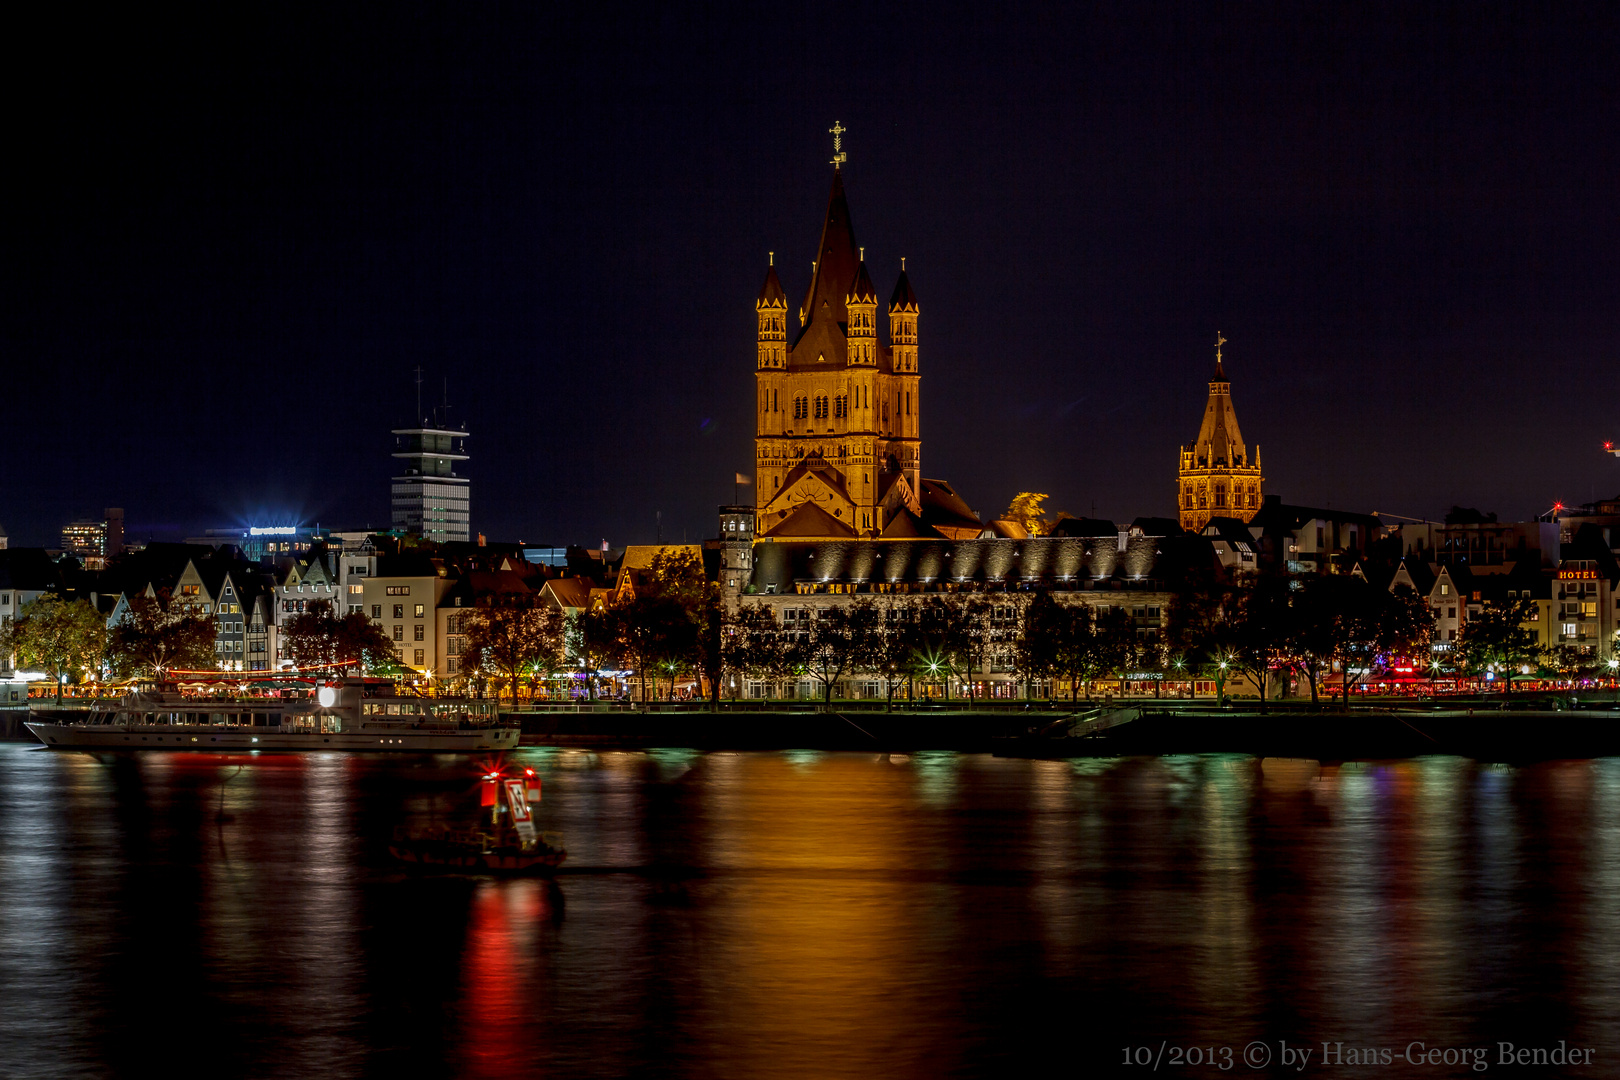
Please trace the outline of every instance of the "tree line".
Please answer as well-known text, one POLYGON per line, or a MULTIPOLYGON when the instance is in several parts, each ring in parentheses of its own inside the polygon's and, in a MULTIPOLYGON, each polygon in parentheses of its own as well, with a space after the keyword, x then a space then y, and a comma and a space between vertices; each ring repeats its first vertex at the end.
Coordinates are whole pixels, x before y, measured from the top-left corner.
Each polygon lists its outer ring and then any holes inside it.
MULTIPOLYGON (((829 702, 840 682, 859 677, 880 683, 888 700, 915 696, 916 684, 939 685, 948 699, 953 680, 971 688, 990 660, 1025 681, 1065 686, 1071 700, 1090 696, 1095 682, 1135 670, 1214 679, 1223 698, 1228 680, 1243 676, 1259 690, 1262 710, 1275 680, 1292 674, 1309 685, 1313 704, 1327 691, 1346 699, 1353 688, 1399 658, 1428 657, 1434 618, 1425 600, 1409 588, 1381 589, 1357 575, 1258 574, 1232 579, 1211 568, 1193 571, 1172 592, 1163 635, 1148 639, 1123 607, 1063 602, 1054 593, 1012 594, 993 603, 983 594, 943 593, 798 607, 789 622, 763 604, 730 611, 697 557, 684 553, 661 553, 638 579, 633 598, 566 616, 531 593, 497 594, 453 615, 461 644, 458 675, 516 700, 525 684, 531 693, 558 672, 580 673, 594 694, 596 672, 628 670, 643 699, 658 697, 682 678, 699 678, 714 702, 743 676, 768 681, 809 680, 829 702)), ((161 595, 129 597, 126 614, 111 628, 90 603, 49 593, 24 605, 17 619, 0 628, 0 649, 22 669, 38 670, 60 685, 103 672, 119 677, 159 679, 175 671, 210 671, 217 666, 215 621, 161 595)), ((343 667, 375 674, 405 674, 394 645, 379 626, 361 613, 338 614, 322 600, 280 627, 280 658, 304 670, 343 667)), ((1504 671, 1560 661, 1554 650, 1544 655, 1527 623, 1537 614, 1532 600, 1487 604, 1467 621, 1447 661, 1460 672, 1504 671)))

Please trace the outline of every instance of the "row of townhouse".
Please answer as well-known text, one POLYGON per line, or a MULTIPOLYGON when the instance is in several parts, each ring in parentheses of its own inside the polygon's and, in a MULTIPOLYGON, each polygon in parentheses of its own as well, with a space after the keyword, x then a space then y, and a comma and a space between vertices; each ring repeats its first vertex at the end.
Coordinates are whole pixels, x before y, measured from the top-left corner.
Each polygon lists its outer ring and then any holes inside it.
POLYGON ((1503 549, 1520 555, 1513 562, 1489 558, 1490 547, 1483 564, 1461 557, 1458 547, 1427 548, 1431 552, 1450 552, 1450 559, 1421 559, 1422 547, 1402 560, 1390 578, 1390 587, 1408 586, 1426 600, 1434 616, 1433 650, 1438 654, 1453 650, 1471 616, 1477 616, 1486 604, 1528 599, 1534 603, 1534 617, 1523 625, 1535 633, 1538 647, 1545 651, 1566 650, 1587 664, 1602 667, 1620 655, 1620 563, 1611 544, 1616 538, 1609 527, 1587 522, 1552 549, 1558 553, 1549 559, 1545 550, 1514 544, 1503 549))

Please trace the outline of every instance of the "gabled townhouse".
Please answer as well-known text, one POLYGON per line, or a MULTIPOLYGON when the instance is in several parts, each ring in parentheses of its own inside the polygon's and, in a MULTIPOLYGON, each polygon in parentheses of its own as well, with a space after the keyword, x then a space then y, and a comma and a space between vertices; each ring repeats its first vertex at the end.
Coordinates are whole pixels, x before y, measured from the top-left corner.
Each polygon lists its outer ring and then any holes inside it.
POLYGON ((324 602, 330 605, 333 614, 340 617, 348 613, 347 599, 324 560, 318 557, 304 558, 286 558, 278 561, 274 571, 273 587, 274 641, 270 648, 278 669, 291 663, 284 655, 285 649, 281 639, 282 630, 297 615, 309 612, 317 602, 324 602))

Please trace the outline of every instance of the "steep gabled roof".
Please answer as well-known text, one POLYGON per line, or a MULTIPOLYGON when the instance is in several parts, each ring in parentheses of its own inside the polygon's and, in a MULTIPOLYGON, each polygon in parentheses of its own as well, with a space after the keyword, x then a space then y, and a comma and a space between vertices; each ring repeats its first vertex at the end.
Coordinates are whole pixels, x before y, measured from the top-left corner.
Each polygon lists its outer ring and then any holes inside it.
POLYGON ((889 303, 890 310, 906 310, 915 311, 918 307, 918 301, 910 283, 906 271, 902 269, 889 303))
POLYGON ((787 301, 785 291, 774 269, 774 262, 768 269, 765 279, 757 299, 757 304, 762 306, 769 305, 779 305, 785 308, 787 301))
POLYGON ((766 531, 764 535, 774 538, 813 537, 854 537, 854 530, 847 524, 811 503, 804 503, 776 525, 766 531))
POLYGON ((571 609, 580 610, 588 608, 594 584, 589 578, 579 577, 550 579, 540 588, 540 595, 558 607, 565 610, 571 609))
POLYGON ((894 515, 881 533, 882 539, 911 539, 915 538, 944 539, 943 534, 930 526, 908 509, 901 507, 894 515))
POLYGON ((859 263, 849 297, 849 301, 864 301, 876 304, 877 298, 877 293, 863 259, 859 263))
POLYGON ((923 478, 919 480, 922 491, 918 492, 922 520, 932 526, 938 527, 983 529, 983 524, 947 481, 923 478))
POLYGON ((847 324, 846 299, 855 280, 860 262, 841 172, 835 169, 825 218, 817 253, 815 270, 804 307, 807 332, 818 317, 830 318, 833 323, 847 324))

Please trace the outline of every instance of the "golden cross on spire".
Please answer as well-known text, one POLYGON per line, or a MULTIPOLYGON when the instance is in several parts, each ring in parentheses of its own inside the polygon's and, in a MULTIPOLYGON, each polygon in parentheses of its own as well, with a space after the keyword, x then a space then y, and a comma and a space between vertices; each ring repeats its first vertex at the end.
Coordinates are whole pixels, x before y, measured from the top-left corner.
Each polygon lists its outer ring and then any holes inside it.
POLYGON ((1221 363, 1221 346, 1226 343, 1227 339, 1224 338, 1218 330, 1217 333, 1217 340, 1215 344, 1217 355, 1217 364, 1221 363))
POLYGON ((841 150, 841 135, 848 130, 836 120, 834 126, 828 130, 834 137, 834 155, 830 162, 838 169, 847 160, 847 154, 841 150))

